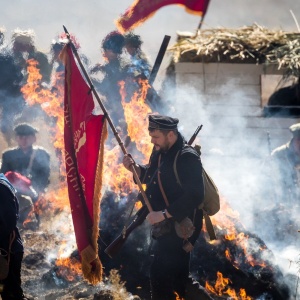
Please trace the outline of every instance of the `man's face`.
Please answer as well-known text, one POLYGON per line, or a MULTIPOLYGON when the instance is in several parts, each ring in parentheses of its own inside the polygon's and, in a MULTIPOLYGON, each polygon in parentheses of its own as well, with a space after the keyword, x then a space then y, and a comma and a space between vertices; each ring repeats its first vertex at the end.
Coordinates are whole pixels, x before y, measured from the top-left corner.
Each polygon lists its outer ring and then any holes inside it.
POLYGON ((294 137, 293 142, 294 149, 296 153, 300 156, 300 136, 298 137, 294 137))
POLYGON ((129 44, 126 44, 125 47, 127 52, 132 56, 135 54, 136 50, 137 49, 129 44))
POLYGON ((115 60, 118 59, 118 54, 109 49, 105 49, 104 48, 103 53, 104 58, 105 58, 109 61, 115 60))
POLYGON ((24 135, 19 135, 15 137, 18 144, 18 145, 23 151, 27 150, 35 143, 36 139, 35 135, 28 135, 22 136, 24 135))
POLYGON ((22 43, 16 42, 14 42, 13 47, 13 51, 16 52, 27 52, 31 51, 33 46, 29 44, 22 43))
POLYGON ((153 131, 149 131, 149 134, 151 138, 151 142, 154 146, 156 151, 157 150, 166 151, 171 147, 171 145, 169 137, 171 133, 172 132, 168 132, 167 134, 159 130, 155 130, 153 131))

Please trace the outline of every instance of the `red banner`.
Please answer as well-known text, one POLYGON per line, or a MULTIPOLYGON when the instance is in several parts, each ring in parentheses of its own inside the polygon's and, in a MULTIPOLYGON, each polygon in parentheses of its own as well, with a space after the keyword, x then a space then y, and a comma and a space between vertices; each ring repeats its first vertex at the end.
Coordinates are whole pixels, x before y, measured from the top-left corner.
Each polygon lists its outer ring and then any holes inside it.
POLYGON ((134 28, 138 26, 150 17, 160 8, 167 5, 176 4, 184 6, 187 12, 203 16, 205 15, 209 2, 209 0, 136 0, 126 11, 120 18, 116 20, 116 24, 118 28, 121 32, 125 32, 134 28))
POLYGON ((65 74, 64 127, 65 156, 68 190, 75 235, 78 249, 80 253, 83 275, 90 283, 94 284, 102 280, 102 266, 98 254, 97 240, 99 231, 100 207, 104 142, 107 136, 106 122, 103 115, 93 115, 94 103, 91 91, 82 76, 77 66, 71 47, 68 45, 65 50, 64 57, 66 69, 65 74))

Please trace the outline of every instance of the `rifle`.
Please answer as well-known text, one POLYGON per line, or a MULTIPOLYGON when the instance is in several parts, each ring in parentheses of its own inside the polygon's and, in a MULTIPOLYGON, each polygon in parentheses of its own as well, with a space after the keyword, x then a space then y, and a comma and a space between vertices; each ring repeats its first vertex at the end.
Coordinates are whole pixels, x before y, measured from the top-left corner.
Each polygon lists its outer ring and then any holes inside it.
MULTIPOLYGON (((146 217, 149 212, 146 206, 145 205, 140 209, 138 211, 135 215, 132 222, 129 224, 127 228, 125 226, 123 230, 115 240, 111 243, 108 246, 104 251, 107 254, 112 258, 118 253, 128 237, 132 231, 143 223, 146 217)), ((196 130, 190 139, 188 143, 190 145, 193 143, 201 129, 203 125, 199 125, 196 130)))
POLYGON ((144 204, 137 212, 134 217, 132 222, 126 227, 124 227, 124 229, 115 240, 111 243, 109 245, 104 251, 107 254, 112 258, 118 253, 125 242, 132 231, 143 223, 146 217, 149 212, 146 206, 144 204))
POLYGON ((201 129, 202 129, 203 125, 199 125, 201 126, 198 126, 194 133, 188 142, 188 145, 192 145, 197 136, 201 129))

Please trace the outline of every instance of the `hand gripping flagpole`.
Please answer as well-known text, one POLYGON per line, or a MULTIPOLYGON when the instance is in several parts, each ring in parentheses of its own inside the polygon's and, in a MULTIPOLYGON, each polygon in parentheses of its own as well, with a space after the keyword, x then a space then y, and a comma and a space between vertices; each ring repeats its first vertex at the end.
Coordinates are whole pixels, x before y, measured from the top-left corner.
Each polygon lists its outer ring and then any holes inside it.
MULTIPOLYGON (((128 155, 128 153, 110 117, 108 113, 99 96, 94 87, 92 82, 83 65, 76 49, 70 37, 70 35, 68 31, 64 25, 63 24, 63 28, 65 32, 72 50, 83 73, 89 86, 102 110, 104 114, 105 118, 106 118, 121 149, 124 155, 128 155)), ((152 207, 142 186, 142 184, 136 171, 133 164, 132 164, 131 168, 134 178, 138 185, 140 191, 143 197, 145 203, 149 211, 149 212, 153 211, 152 207)))

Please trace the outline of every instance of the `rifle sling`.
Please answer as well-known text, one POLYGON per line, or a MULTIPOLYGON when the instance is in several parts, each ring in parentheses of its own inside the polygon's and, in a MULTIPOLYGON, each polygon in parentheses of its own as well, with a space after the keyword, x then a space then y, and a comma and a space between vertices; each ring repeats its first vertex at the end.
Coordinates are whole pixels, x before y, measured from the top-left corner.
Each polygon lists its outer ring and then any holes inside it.
POLYGON ((166 195, 164 190, 162 184, 160 176, 160 166, 161 158, 161 154, 159 155, 158 164, 158 175, 157 173, 159 187, 165 202, 165 203, 167 207, 169 206, 169 202, 166 195))

